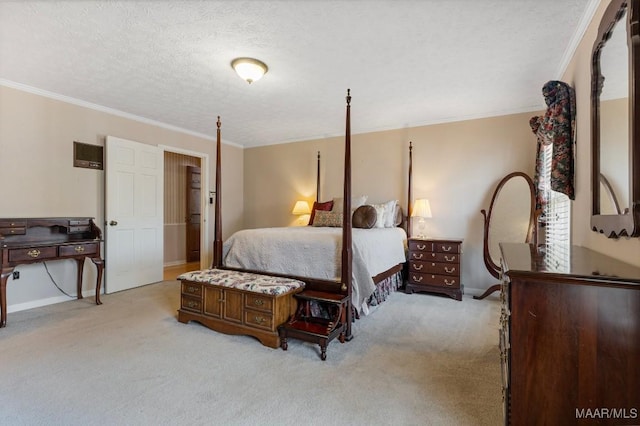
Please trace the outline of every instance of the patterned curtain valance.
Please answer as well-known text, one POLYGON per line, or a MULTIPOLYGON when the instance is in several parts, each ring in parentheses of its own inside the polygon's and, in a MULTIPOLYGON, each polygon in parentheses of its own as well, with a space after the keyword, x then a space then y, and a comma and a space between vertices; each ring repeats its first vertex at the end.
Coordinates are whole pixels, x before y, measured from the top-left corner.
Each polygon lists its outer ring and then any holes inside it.
POLYGON ((543 87, 542 91, 547 107, 545 115, 532 117, 530 123, 532 130, 537 137, 537 153, 535 177, 537 197, 537 208, 541 208, 545 204, 544 196, 539 190, 542 168, 542 146, 552 144, 552 158, 550 184, 552 190, 566 194, 571 200, 575 199, 574 179, 575 169, 575 127, 576 105, 574 89, 562 81, 553 80, 547 82, 543 87))

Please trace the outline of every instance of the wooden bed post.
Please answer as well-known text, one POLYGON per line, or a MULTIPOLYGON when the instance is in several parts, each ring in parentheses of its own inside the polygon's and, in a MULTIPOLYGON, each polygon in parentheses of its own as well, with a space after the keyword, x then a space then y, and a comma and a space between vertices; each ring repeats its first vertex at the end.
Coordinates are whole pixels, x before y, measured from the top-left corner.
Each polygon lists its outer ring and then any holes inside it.
POLYGON ((352 292, 352 240, 351 217, 351 141, 350 118, 350 101, 351 103, 350 89, 348 89, 346 100, 346 120, 345 143, 344 166, 343 203, 343 223, 341 279, 342 277, 342 291, 346 291, 349 300, 347 312, 345 340, 352 340, 352 306, 351 302, 352 292))
POLYGON ((407 215, 406 228, 407 236, 410 237, 411 235, 411 213, 412 207, 411 203, 412 199, 412 143, 410 140, 409 147, 409 156, 408 179, 408 188, 407 211, 407 215))
POLYGON ((320 203, 320 155, 320 151, 318 151, 317 154, 317 176, 316 195, 316 202, 320 203))
POLYGON ((222 265, 222 236, 221 213, 221 128, 220 116, 217 116, 217 127, 216 156, 216 169, 215 192, 215 214, 214 237, 214 255, 212 268, 220 268, 222 265))

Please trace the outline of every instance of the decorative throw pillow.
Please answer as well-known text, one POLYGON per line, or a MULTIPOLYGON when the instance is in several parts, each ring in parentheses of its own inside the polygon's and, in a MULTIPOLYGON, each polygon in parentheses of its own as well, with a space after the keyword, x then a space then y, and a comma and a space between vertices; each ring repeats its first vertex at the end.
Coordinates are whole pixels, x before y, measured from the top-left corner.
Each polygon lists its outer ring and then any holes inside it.
POLYGON ((385 223, 385 205, 383 204, 374 204, 373 203, 372 208, 373 206, 376 212, 376 221, 374 227, 379 228, 383 228, 385 223))
POLYGON ((399 226, 403 223, 404 219, 403 211, 401 206, 397 203, 395 210, 395 214, 394 225, 395 227, 399 226))
MULTIPOLYGON (((365 204, 367 199, 366 195, 361 196, 355 196, 351 198, 351 209, 353 210, 365 204)), ((333 207, 330 211, 343 213, 343 197, 333 198, 333 207)))
POLYGON ((352 219, 352 227, 357 228, 371 229, 376 223, 377 219, 377 215, 376 210, 373 206, 369 205, 364 205, 359 207, 354 211, 352 219))
POLYGON ((386 227, 394 227, 395 217, 396 211, 395 213, 396 205, 400 202, 397 200, 391 200, 384 203, 385 208, 384 225, 386 227))
POLYGON ((313 223, 312 226, 317 227, 342 227, 343 223, 343 217, 342 213, 335 212, 329 211, 318 210, 313 223))
POLYGON ((333 200, 329 200, 331 201, 321 202, 314 202, 311 214, 310 216, 309 225, 313 225, 315 217, 316 211, 331 211, 332 208, 334 203, 333 200))

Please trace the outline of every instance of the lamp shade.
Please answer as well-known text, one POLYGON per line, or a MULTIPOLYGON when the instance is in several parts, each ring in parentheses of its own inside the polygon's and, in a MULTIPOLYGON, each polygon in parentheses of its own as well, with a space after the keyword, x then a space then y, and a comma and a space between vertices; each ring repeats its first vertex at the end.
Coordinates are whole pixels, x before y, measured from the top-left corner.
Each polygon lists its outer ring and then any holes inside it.
POLYGON ((238 75, 250 84, 255 81, 259 80, 268 70, 268 66, 261 61, 251 58, 235 58, 231 63, 231 65, 234 69, 238 75))
POLYGON ((292 213, 294 215, 299 215, 310 214, 311 212, 309 205, 307 201, 296 201, 292 213))
POLYGON ((432 216, 429 200, 425 199, 418 199, 415 200, 411 214, 412 217, 431 218, 432 216))

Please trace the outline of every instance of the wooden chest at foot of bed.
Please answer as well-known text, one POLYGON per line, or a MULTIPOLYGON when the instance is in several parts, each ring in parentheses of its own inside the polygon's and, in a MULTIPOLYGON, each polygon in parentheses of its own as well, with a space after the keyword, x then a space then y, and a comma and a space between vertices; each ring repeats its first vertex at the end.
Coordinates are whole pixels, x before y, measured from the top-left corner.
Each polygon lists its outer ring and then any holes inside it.
POLYGON ((281 294, 268 294, 246 287, 252 287, 247 285, 242 288, 238 288, 212 283, 187 280, 179 278, 181 282, 181 301, 177 319, 184 324, 190 321, 196 321, 213 330, 227 334, 249 335, 255 337, 265 346, 276 348, 280 347, 280 339, 277 331, 279 326, 286 322, 295 311, 297 306, 292 296, 303 289, 304 285, 296 288, 284 290, 281 294))

